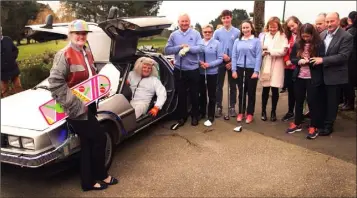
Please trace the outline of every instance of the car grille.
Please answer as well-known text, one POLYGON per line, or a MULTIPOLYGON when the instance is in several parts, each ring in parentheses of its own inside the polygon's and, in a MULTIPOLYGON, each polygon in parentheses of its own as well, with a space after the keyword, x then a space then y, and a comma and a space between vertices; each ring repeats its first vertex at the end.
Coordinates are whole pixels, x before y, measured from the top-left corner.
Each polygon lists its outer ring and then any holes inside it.
POLYGON ((4 134, 1 134, 1 146, 2 148, 7 147, 8 147, 8 136, 4 134))

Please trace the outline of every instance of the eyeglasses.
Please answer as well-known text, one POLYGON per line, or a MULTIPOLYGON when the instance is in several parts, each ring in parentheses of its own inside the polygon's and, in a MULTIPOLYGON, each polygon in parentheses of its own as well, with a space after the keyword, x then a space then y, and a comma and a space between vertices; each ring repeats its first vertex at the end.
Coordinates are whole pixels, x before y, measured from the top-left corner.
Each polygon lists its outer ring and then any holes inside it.
POLYGON ((204 31, 203 33, 205 34, 209 34, 213 32, 211 31, 204 31))

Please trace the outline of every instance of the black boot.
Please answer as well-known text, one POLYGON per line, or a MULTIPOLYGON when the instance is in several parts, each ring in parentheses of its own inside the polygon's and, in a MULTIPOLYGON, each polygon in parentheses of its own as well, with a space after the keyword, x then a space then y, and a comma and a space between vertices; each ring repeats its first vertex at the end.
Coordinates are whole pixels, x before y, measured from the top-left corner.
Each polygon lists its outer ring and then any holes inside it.
POLYGON ((261 119, 263 121, 267 121, 267 117, 266 110, 262 110, 261 119))
POLYGON ((277 120, 276 116, 276 112, 275 111, 271 111, 271 116, 270 120, 273 122, 275 122, 277 120))

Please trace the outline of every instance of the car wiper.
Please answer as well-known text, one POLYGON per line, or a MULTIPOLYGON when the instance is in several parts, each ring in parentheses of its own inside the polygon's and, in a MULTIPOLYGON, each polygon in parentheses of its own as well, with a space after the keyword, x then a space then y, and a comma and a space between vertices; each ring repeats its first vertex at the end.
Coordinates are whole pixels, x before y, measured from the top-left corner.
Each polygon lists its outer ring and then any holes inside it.
POLYGON ((48 87, 49 86, 46 86, 42 85, 44 86, 36 86, 33 88, 32 89, 32 90, 36 90, 40 88, 40 89, 44 89, 50 91, 48 87))

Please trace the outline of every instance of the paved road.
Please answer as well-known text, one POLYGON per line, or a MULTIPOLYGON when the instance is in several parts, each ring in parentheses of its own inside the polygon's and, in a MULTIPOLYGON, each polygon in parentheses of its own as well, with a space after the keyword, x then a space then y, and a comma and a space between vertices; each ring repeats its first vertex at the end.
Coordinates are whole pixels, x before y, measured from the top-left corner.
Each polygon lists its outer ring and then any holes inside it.
MULTIPOLYGON (((255 124, 245 125, 242 133, 236 133, 231 130, 236 126, 235 120, 225 121, 218 119, 210 129, 202 126, 203 120, 199 127, 191 127, 189 123, 175 132, 168 130, 171 122, 161 122, 145 130, 131 138, 118 147, 111 169, 110 173, 120 178, 120 184, 109 188, 105 191, 84 193, 80 191, 78 170, 73 168, 50 177, 42 177, 33 171, 27 171, 9 166, 3 166, 1 182, 2 197, 37 197, 116 197, 120 196, 127 197, 232 197, 292 196, 301 197, 314 196, 319 197, 356 196, 356 122, 339 118, 336 124, 336 133, 329 137, 320 137, 313 141, 305 139, 306 131, 290 135, 283 133, 288 124, 280 121, 273 123, 260 121, 260 90, 258 90, 255 124)), ((278 118, 282 117, 286 110, 286 94, 281 94, 278 110, 278 118)))

